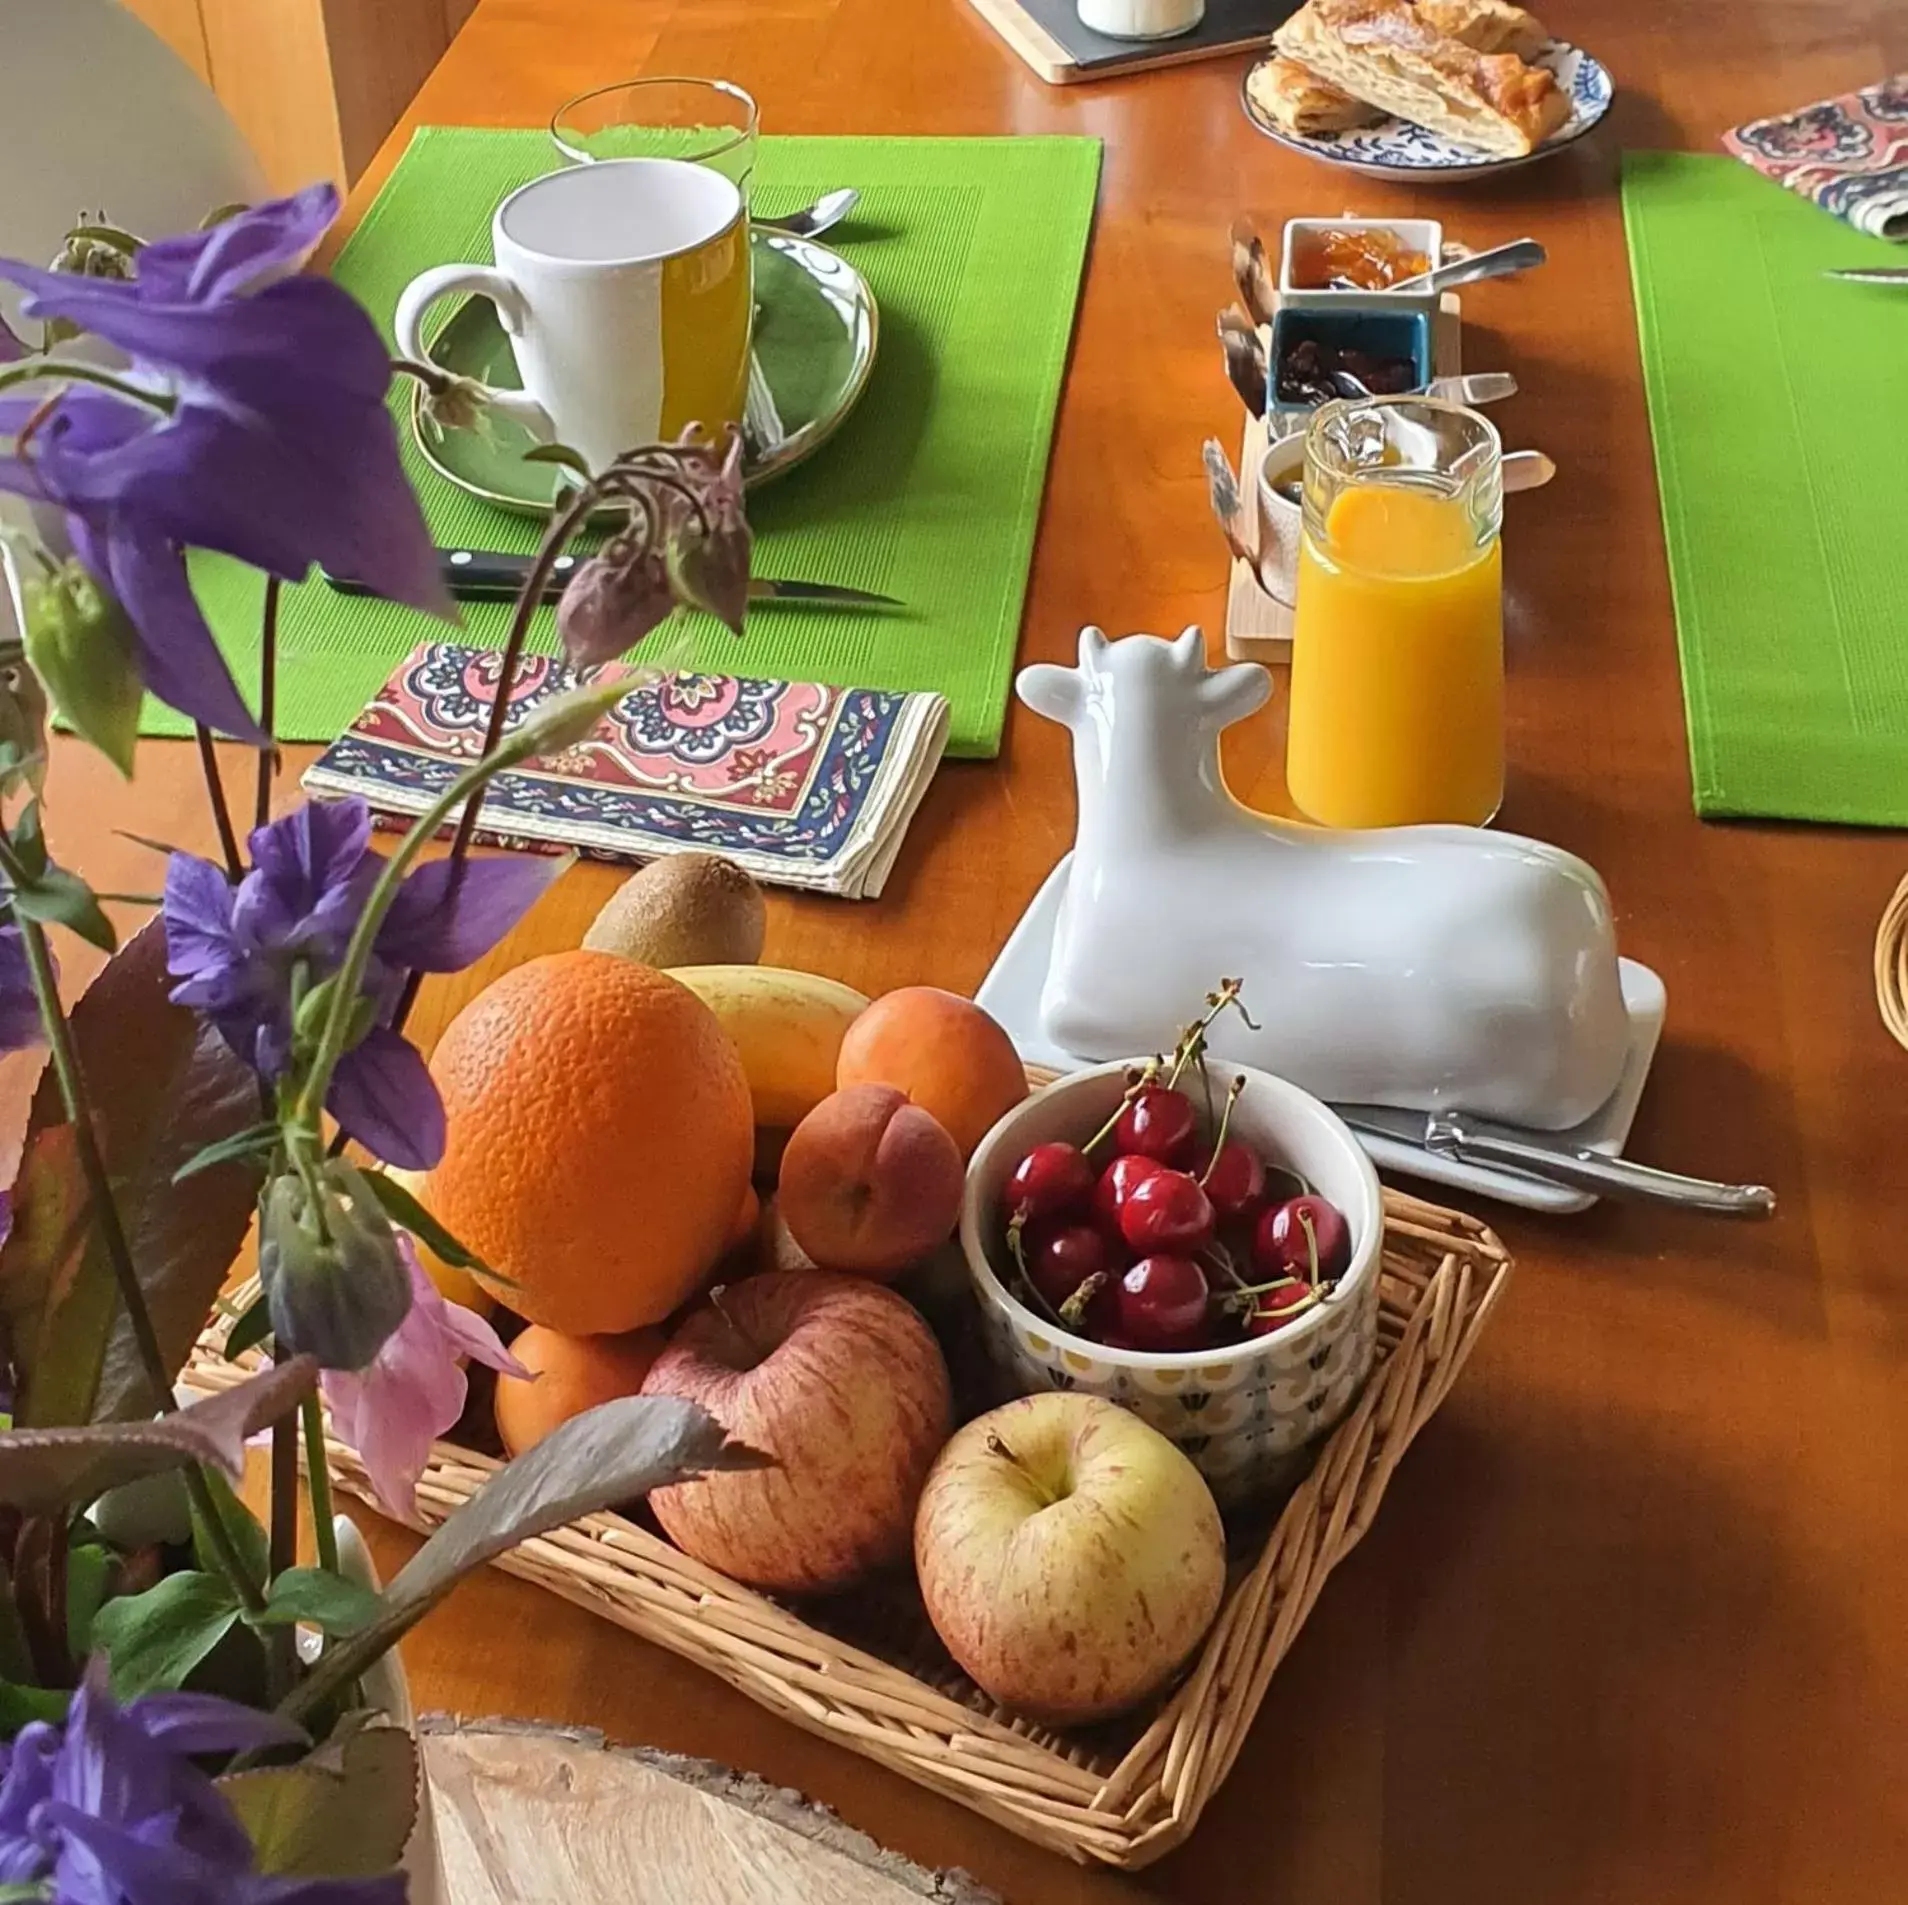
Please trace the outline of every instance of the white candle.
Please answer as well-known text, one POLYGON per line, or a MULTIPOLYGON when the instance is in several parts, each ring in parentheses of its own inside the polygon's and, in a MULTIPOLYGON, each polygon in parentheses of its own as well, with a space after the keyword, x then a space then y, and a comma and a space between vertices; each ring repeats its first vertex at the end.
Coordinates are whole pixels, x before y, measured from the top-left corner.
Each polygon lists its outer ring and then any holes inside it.
POLYGON ((1079 17, 1088 28, 1113 38, 1150 39, 1167 37, 1190 31, 1200 23, 1205 13, 1205 0, 1078 0, 1079 17))

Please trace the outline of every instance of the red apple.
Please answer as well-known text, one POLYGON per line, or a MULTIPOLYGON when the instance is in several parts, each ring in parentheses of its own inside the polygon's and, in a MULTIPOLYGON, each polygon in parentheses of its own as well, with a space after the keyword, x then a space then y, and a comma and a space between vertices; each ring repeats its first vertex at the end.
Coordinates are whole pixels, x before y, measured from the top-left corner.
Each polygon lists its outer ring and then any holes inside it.
POLYGON ((774 1458, 773 1468, 715 1473, 651 1493, 649 1502, 665 1532, 683 1551, 747 1585, 790 1594, 829 1592, 905 1555, 923 1478, 950 1431, 951 1403, 947 1371, 934 1336, 906 1300, 864 1278, 814 1271, 769 1272, 719 1290, 685 1320, 648 1374, 642 1394, 675 1396, 701 1404, 736 1438, 774 1458))

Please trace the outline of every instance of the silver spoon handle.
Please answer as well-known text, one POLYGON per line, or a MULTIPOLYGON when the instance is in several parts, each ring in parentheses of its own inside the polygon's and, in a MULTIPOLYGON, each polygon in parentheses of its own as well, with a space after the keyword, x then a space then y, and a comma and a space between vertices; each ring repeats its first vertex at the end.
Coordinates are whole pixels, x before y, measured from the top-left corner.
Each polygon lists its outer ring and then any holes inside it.
POLYGON ((1425 295, 1488 279, 1509 275, 1546 263, 1547 253, 1540 240, 1526 238, 1477 253, 1470 257, 1389 286, 1388 291, 1425 295))
POLYGON ((1425 1131, 1426 1148, 1461 1160, 1504 1165, 1594 1194, 1661 1203, 1712 1214, 1757 1219, 1773 1216, 1776 1206, 1775 1193, 1766 1185, 1732 1185, 1673 1173, 1577 1147, 1568 1149, 1522 1142, 1475 1131, 1460 1115, 1441 1115, 1428 1119, 1425 1131))

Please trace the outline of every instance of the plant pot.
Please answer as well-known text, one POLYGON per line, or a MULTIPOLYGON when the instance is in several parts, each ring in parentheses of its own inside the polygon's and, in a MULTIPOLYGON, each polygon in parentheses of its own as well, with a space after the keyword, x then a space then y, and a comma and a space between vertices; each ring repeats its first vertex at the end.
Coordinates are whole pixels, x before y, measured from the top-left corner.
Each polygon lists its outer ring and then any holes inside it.
MULTIPOLYGON (((447 1895, 435 1830, 430 1789, 419 1747, 417 1815, 402 1861, 409 1885, 408 1905, 446 1905, 447 1895)), ((400 1655, 395 1648, 383 1656, 361 1682, 367 1705, 417 1739, 416 1716, 400 1655)), ((356 1524, 344 1515, 334 1519, 341 1574, 375 1592, 383 1587, 374 1563, 356 1524)))

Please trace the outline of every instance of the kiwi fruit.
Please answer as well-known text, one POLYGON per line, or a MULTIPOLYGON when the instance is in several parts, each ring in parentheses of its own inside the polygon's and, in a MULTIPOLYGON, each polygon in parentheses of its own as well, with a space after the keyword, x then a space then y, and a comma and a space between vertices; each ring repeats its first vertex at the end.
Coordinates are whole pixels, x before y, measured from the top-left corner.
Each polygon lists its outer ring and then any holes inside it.
POLYGON ((600 911, 583 940, 585 948, 611 953, 661 969, 684 966, 759 963, 765 941, 766 915, 764 897, 757 883, 733 862, 716 855, 690 851, 656 859, 629 877, 600 911))

